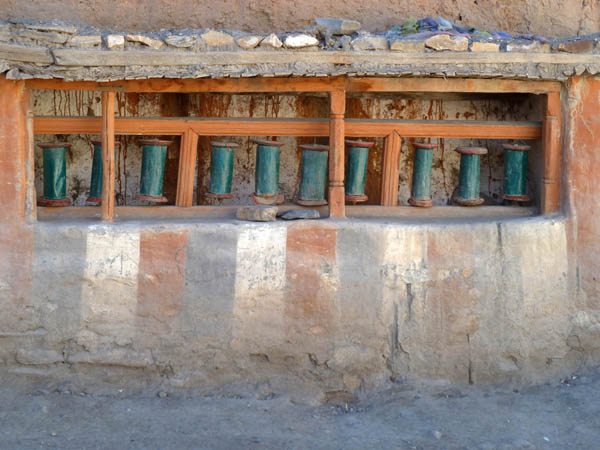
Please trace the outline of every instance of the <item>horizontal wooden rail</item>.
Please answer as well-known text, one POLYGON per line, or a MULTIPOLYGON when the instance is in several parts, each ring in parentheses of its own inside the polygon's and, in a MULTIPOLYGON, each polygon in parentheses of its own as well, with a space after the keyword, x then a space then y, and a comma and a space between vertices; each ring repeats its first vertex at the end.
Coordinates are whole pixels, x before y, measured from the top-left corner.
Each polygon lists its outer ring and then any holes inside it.
POLYGON ((560 91, 560 83, 555 81, 451 78, 417 78, 361 77, 333 77, 295 78, 291 77, 265 78, 255 77, 253 78, 218 79, 168 79, 128 80, 109 82, 74 81, 70 82, 56 79, 35 79, 26 81, 28 87, 35 89, 68 90, 101 90, 110 89, 128 92, 168 92, 191 93, 198 92, 231 93, 259 93, 264 92, 275 93, 324 92, 336 90, 344 90, 348 92, 419 92, 488 93, 527 93, 540 94, 560 91))
MULTIPOLYGON (((177 118, 115 118, 115 134, 128 135, 183 135, 188 129, 202 136, 329 136, 329 119, 211 119, 177 118)), ((345 135, 352 137, 384 137, 394 132, 403 137, 430 137, 488 139, 539 139, 541 135, 541 123, 537 122, 450 121, 345 119, 345 135)), ((34 118, 34 134, 100 134, 102 127, 101 118, 89 117, 45 117, 39 116, 34 118)))

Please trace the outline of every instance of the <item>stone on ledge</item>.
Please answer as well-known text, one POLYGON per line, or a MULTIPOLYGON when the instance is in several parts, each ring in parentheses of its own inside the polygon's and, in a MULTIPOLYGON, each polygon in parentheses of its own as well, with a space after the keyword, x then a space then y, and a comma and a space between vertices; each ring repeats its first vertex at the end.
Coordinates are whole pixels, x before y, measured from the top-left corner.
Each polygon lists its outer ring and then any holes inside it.
POLYGON ((268 46, 274 48, 281 48, 283 45, 282 41, 279 38, 276 34, 272 33, 270 35, 265 38, 261 41, 260 46, 263 47, 268 46))
POLYGON ((242 48, 247 50, 252 49, 258 46, 263 39, 263 37, 261 36, 256 35, 252 35, 250 36, 245 36, 240 38, 236 41, 238 45, 242 48))
POLYGON ((45 32, 27 29, 20 32, 18 36, 22 37, 40 41, 44 41, 52 43, 60 44, 64 44, 69 39, 69 35, 65 34, 50 32, 45 32))
POLYGON ((241 220, 251 221, 266 222, 275 221, 278 209, 276 206, 242 206, 237 209, 236 214, 236 219, 241 220))
POLYGON ((48 22, 50 23, 29 24, 25 24, 25 28, 46 32, 54 32, 70 34, 75 34, 78 30, 77 26, 55 22, 48 22))
POLYGON ((360 22, 354 20, 350 20, 338 18, 316 18, 315 21, 318 29, 325 30, 328 34, 335 35, 346 35, 351 34, 356 31, 360 30, 361 26, 360 22))
POLYGON ((544 44, 538 41, 529 41, 521 42, 517 41, 517 42, 508 43, 506 48, 507 52, 537 53, 544 53, 550 51, 550 44, 544 44))
POLYGON ((446 34, 439 35, 435 35, 429 38, 425 42, 425 46, 434 50, 439 51, 449 50, 450 51, 467 51, 468 49, 469 41, 467 37, 461 36, 453 36, 446 34))
POLYGON ((320 43, 315 37, 305 34, 301 34, 299 35, 293 35, 286 37, 285 42, 285 47, 294 49, 310 47, 316 46, 320 43))
POLYGON ((425 42, 422 40, 400 39, 396 39, 391 42, 390 50, 394 51, 407 52, 424 51, 425 47, 425 42))
POLYGON ((594 39, 585 39, 583 40, 578 40, 562 42, 557 45, 556 49, 563 52, 574 53, 592 53, 594 49, 595 43, 594 39))
POLYGON ((143 35, 136 35, 130 34, 126 36, 127 41, 134 42, 138 42, 150 47, 155 50, 160 49, 163 45, 163 41, 156 39, 143 35))
POLYGON ((292 210, 288 211, 281 215, 281 218, 285 220, 308 219, 319 219, 320 217, 319 211, 310 209, 302 209, 300 210, 292 210))
POLYGON ((366 35, 357 38, 351 41, 351 46, 353 50, 388 50, 388 43, 386 38, 380 36, 366 35))
POLYGON ((173 47, 180 48, 188 48, 193 46, 196 42, 196 37, 191 35, 177 35, 173 34, 165 38, 165 42, 169 45, 173 47))
POLYGON ((114 34, 110 34, 106 36, 106 44, 109 49, 119 49, 124 47, 124 45, 125 39, 123 35, 114 34))
POLYGON ((78 35, 76 36, 72 36, 68 43, 71 45, 81 47, 101 45, 102 41, 102 37, 99 35, 78 35))
POLYGON ((234 38, 230 35, 226 33, 213 30, 211 30, 202 34, 201 37, 205 44, 212 47, 218 47, 230 45, 234 43, 234 38))
POLYGON ((471 46, 471 51, 476 52, 499 52, 500 48, 500 47, 498 43, 490 42, 473 42, 471 46))

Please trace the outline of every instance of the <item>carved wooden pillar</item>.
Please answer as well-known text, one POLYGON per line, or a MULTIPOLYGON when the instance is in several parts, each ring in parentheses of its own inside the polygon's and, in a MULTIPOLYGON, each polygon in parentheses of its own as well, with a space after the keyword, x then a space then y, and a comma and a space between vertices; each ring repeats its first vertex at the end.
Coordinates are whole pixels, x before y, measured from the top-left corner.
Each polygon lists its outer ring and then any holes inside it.
POLYGON ((344 149, 345 127, 344 123, 345 105, 345 92, 344 90, 330 92, 330 144, 329 157, 329 217, 334 218, 345 218, 344 166, 344 149))
POLYGON ((398 202, 399 172, 399 164, 402 140, 398 133, 394 132, 385 137, 385 143, 383 159, 383 170, 381 184, 381 205, 388 206, 397 206, 398 202))
POLYGON ((197 153, 198 141, 198 135, 189 128, 183 135, 181 142, 177 183, 176 206, 180 206, 185 207, 192 206, 193 202, 193 195, 197 153))

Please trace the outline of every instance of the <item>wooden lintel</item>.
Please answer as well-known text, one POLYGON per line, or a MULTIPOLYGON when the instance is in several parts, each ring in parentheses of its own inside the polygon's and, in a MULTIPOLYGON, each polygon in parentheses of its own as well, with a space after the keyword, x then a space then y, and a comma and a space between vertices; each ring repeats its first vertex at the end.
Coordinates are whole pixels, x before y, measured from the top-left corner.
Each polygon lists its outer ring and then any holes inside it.
POLYGON ((198 134, 194 133, 190 128, 184 132, 181 141, 181 147, 179 161, 176 200, 176 206, 189 207, 193 205, 194 180, 195 176, 198 141, 198 134))
POLYGON ((101 216, 103 221, 112 221, 114 217, 115 195, 115 160, 114 153, 115 131, 115 91, 102 92, 102 129, 101 133, 102 149, 103 175, 102 195, 101 216))
POLYGON ((402 140, 399 134, 394 132, 385 137, 385 143, 383 159, 383 167, 381 183, 381 205, 386 206, 396 206, 398 202, 399 174, 399 165, 402 140))
MULTIPOLYGON (((131 135, 183 135, 188 129, 201 136, 329 136, 329 125, 327 119, 199 119, 177 118, 116 118, 115 123, 115 133, 131 135)), ((459 121, 381 120, 345 119, 345 135, 351 137, 384 137, 395 131, 402 137, 481 138, 486 139, 539 139, 541 135, 541 124, 537 122, 505 122, 459 121)), ((80 117, 34 117, 34 129, 36 134, 100 134, 102 126, 100 118, 80 117)))
POLYGON ((213 79, 170 79, 124 80, 104 83, 88 81, 66 81, 55 79, 34 79, 26 81, 28 87, 36 89, 71 90, 85 90, 98 91, 103 89, 120 90, 127 92, 174 92, 185 93, 204 92, 227 93, 258 93, 263 92, 278 93, 325 92, 333 90, 344 90, 350 92, 416 92, 493 93, 527 93, 540 94, 560 91, 560 83, 555 81, 466 78, 359 77, 339 77, 268 77, 213 79))

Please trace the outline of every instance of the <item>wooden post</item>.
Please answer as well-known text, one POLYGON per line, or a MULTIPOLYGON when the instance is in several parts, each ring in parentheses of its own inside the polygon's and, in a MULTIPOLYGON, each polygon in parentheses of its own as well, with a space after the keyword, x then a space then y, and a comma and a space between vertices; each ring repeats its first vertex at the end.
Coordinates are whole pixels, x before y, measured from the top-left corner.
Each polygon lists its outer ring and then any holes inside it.
POLYGON ((402 140, 399 134, 394 131, 385 138, 385 143, 383 159, 383 170, 381 184, 381 205, 386 206, 398 206, 399 165, 399 162, 402 140))
POLYGON ((344 122, 345 106, 345 90, 330 91, 330 119, 329 160, 329 217, 334 218, 345 218, 344 166, 344 154, 345 126, 344 122))
POLYGON ((198 134, 189 129, 184 132, 181 141, 181 145, 179 161, 176 198, 175 206, 185 207, 193 206, 194 181, 195 177, 198 139, 198 134))
POLYGON ((106 91, 102 93, 102 145, 103 167, 103 181, 101 213, 102 221, 112 221, 114 217, 115 195, 115 171, 114 148, 115 136, 114 138, 115 110, 115 91, 106 91))
POLYGON ((37 221, 37 202, 35 186, 35 148, 34 119, 33 112, 31 109, 30 101, 28 101, 28 107, 26 115, 26 130, 25 157, 26 188, 25 199, 25 220, 29 222, 33 222, 37 221))
POLYGON ((559 92, 549 92, 546 97, 542 134, 543 172, 541 203, 541 214, 549 214, 559 211, 560 207, 560 180, 561 146, 561 105, 559 92))

